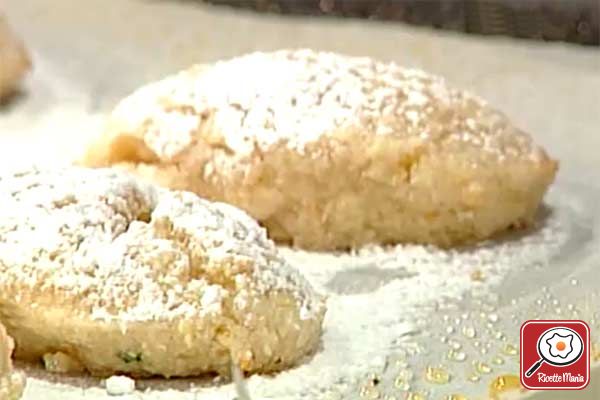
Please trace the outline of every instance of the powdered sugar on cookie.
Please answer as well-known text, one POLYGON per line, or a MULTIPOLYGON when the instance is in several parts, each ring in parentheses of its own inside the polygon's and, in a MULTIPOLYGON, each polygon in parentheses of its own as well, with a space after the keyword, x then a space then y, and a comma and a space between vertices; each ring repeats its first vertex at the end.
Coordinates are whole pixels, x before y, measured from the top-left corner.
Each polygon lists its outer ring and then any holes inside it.
POLYGON ((540 157, 539 150, 502 115, 475 96, 448 86, 442 78, 414 69, 403 68, 393 63, 383 63, 364 57, 353 57, 309 50, 283 50, 271 53, 254 53, 207 66, 196 66, 164 80, 145 86, 121 102, 112 117, 133 132, 143 131, 143 141, 161 160, 169 160, 188 147, 201 132, 211 135, 210 141, 224 146, 240 157, 284 143, 304 155, 307 145, 344 131, 358 130, 367 134, 393 135, 421 142, 446 141, 467 142, 498 157, 540 157))
MULTIPOLYGON (((54 293, 57 306, 62 303, 77 304, 77 309, 95 319, 127 321, 160 320, 220 313, 223 301, 228 298, 244 304, 244 297, 280 290, 292 293, 304 318, 313 318, 321 313, 322 303, 303 278, 281 258, 261 227, 243 212, 229 205, 205 201, 190 193, 169 191, 143 184, 127 175, 108 170, 93 170, 71 168, 53 171, 29 170, 0 178, 1 217, 0 232, 0 282, 3 287, 16 288, 23 285, 39 294, 54 293)), ((15 289, 16 296, 26 296, 15 289)))

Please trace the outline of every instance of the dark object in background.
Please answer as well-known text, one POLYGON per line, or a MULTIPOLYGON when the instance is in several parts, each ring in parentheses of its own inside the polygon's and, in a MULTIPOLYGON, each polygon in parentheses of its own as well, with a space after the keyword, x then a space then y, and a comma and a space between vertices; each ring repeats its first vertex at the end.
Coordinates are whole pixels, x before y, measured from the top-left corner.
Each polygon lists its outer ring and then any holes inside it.
POLYGON ((412 24, 479 34, 508 36, 531 39, 569 42, 588 45, 600 45, 599 15, 600 0, 204 0, 210 3, 221 4, 254 9, 263 12, 273 12, 285 14, 326 15, 406 22, 412 24))

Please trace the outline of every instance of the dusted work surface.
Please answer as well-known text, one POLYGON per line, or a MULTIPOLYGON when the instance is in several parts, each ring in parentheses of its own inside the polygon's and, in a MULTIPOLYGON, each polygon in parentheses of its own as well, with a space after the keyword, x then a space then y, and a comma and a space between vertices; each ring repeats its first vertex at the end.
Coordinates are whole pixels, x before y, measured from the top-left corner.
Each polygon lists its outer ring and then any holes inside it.
MULTIPOLYGON (((599 198, 600 136, 600 54, 596 49, 467 36, 371 22, 264 16, 189 2, 114 0, 67 1, 9 0, 2 4, 13 26, 24 38, 32 52, 34 69, 23 94, 0 112, 0 156, 3 163, 38 161, 65 162, 73 158, 91 135, 100 128, 104 114, 121 98, 142 84, 198 62, 208 62, 256 50, 270 50, 286 47, 306 47, 374 57, 424 69, 445 76, 450 82, 476 92, 507 113, 520 126, 531 133, 561 164, 558 182, 549 197, 549 206, 537 230, 481 248, 449 255, 415 246, 379 252, 372 249, 352 257, 284 251, 315 285, 331 294, 322 350, 302 366, 273 377, 253 377, 248 381, 253 398, 358 398, 360 390, 366 397, 410 388, 431 390, 431 400, 455 393, 483 399, 495 377, 516 372, 514 351, 521 319, 536 316, 574 315, 591 320, 600 302, 593 269, 600 247, 598 212, 593 200, 599 198)), ((78 378, 51 377, 32 369, 25 399, 50 399, 107 398, 97 381, 78 378)), ((150 387, 152 392, 139 392, 131 398, 165 399, 234 398, 232 386, 203 381, 175 381, 138 381, 140 388, 150 387)), ((576 399, 594 392, 589 391, 562 397, 576 399)))

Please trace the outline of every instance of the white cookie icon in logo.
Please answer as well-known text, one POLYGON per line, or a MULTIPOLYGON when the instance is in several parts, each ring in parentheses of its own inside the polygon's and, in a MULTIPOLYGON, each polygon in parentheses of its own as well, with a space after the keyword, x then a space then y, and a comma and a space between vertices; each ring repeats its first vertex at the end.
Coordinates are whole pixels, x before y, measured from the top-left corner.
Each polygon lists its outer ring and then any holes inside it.
POLYGON ((571 334, 560 335, 559 333, 555 332, 551 337, 546 340, 546 342, 549 346, 549 352, 552 357, 567 358, 573 350, 572 341, 573 343, 573 335, 571 334))

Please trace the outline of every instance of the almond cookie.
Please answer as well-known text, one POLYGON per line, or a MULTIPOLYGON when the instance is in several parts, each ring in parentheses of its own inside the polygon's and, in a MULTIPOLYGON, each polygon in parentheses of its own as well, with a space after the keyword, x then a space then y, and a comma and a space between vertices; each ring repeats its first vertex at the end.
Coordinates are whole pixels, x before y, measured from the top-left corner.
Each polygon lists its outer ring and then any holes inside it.
POLYGON ((17 38, 4 17, 0 13, 0 99, 1 99, 13 93, 26 73, 31 69, 31 59, 21 40, 17 38))
POLYGON ((53 170, 30 169, 0 176, 0 289, 0 319, 16 342, 15 357, 27 360, 43 360, 49 370, 63 372, 85 370, 102 377, 122 372, 134 376, 189 376, 214 372, 225 375, 229 373, 232 361, 247 373, 277 371, 295 364, 318 346, 325 308, 323 298, 316 294, 307 281, 280 256, 264 230, 244 212, 230 205, 206 201, 189 192, 176 192, 143 183, 128 174, 108 169, 65 168, 53 170))
POLYGON ((409 242, 450 246, 481 240, 511 226, 521 226, 531 221, 557 169, 557 163, 502 114, 474 95, 451 87, 441 78, 416 70, 363 58, 306 50, 284 50, 271 53, 255 53, 208 66, 197 66, 137 90, 116 107, 102 136, 92 144, 83 161, 87 166, 119 166, 166 187, 191 190, 206 198, 224 201, 244 209, 264 225, 273 239, 309 249, 349 248, 365 244, 409 242))

